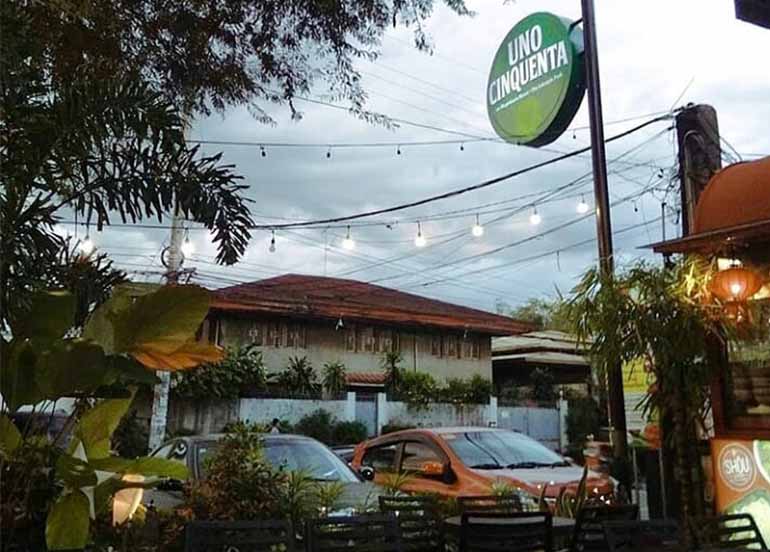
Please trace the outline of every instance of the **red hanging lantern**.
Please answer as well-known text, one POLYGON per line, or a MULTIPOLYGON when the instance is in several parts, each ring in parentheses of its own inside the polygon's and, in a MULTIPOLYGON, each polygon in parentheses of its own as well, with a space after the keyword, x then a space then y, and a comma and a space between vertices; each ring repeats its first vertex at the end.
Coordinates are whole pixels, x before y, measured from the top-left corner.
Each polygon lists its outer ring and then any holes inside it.
POLYGON ((724 302, 729 303, 741 302, 745 301, 758 292, 763 284, 762 278, 754 271, 742 266, 734 266, 727 269, 717 272, 712 278, 709 284, 710 291, 717 297, 724 302))

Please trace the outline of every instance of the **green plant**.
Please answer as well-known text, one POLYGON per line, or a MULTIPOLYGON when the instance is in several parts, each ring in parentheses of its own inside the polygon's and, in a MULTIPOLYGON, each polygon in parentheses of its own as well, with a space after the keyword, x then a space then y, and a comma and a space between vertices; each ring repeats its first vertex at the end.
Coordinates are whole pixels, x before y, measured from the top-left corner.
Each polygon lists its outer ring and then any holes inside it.
POLYGON ((510 383, 502 386, 498 394, 498 400, 501 405, 514 405, 518 403, 521 399, 521 395, 520 388, 514 384, 510 383))
POLYGON ((710 340, 722 334, 725 327, 717 314, 722 310, 711 308, 706 284, 710 267, 689 259, 665 268, 652 267, 640 261, 611 279, 603 277, 595 270, 588 271, 574 291, 568 303, 576 334, 588 348, 595 365, 603 376, 616 364, 644 359, 651 368, 656 381, 642 404, 646 412, 657 411, 663 420, 672 420, 672 432, 663 436, 667 446, 673 446, 676 482, 679 486, 682 521, 702 512, 701 490, 697 483, 700 478, 691 467, 699 465, 696 434, 709 401, 708 387, 717 367, 709 359, 710 340))
POLYGON ((345 392, 347 388, 346 368, 344 364, 338 361, 325 363, 323 367, 323 388, 330 397, 335 398, 342 396, 345 392))
POLYGON ((474 374, 468 382, 468 389, 467 402, 474 404, 484 404, 489 403, 489 399, 492 392, 492 383, 489 379, 485 378, 479 374, 474 374))
POLYGON ((437 397, 439 388, 435 379, 430 374, 423 372, 402 370, 399 376, 400 380, 396 397, 407 404, 408 409, 417 411, 426 409, 437 397))
POLYGON ((186 371, 172 374, 172 391, 177 396, 193 399, 235 399, 245 396, 252 396, 266 390, 269 378, 263 361, 262 354, 255 345, 251 344, 242 347, 226 349, 224 359, 216 363, 208 363, 186 371))
POLYGON ((408 429, 412 429, 416 426, 405 424, 401 424, 392 422, 382 426, 381 433, 382 435, 408 429))
POLYGON ((12 340, 0 336, 0 388, 4 401, 0 424, 0 470, 3 482, 3 516, 3 527, 11 528, 10 534, 4 530, 4 541, 13 542, 13 529, 42 530, 38 517, 45 515, 45 539, 48 549, 84 548, 91 532, 90 511, 102 514, 109 511, 113 494, 126 487, 150 486, 163 477, 186 478, 186 468, 180 463, 158 458, 126 459, 110 455, 111 439, 133 398, 133 384, 157 381, 146 367, 169 370, 182 369, 219 356, 218 350, 194 342, 194 333, 208 310, 208 292, 192 285, 162 288, 136 297, 123 287, 116 288, 108 300, 91 313, 79 337, 74 337, 76 303, 73 295, 64 291, 34 294, 24 316, 10 318, 12 340), (90 397, 110 385, 122 390, 125 398, 98 401, 81 400, 54 444, 71 431, 72 439, 66 451, 51 449, 50 453, 34 453, 41 463, 20 461, 36 450, 46 451, 39 446, 40 438, 16 427, 8 416, 27 404, 34 415, 37 404, 72 396, 90 397), (41 471, 47 474, 49 495, 42 512, 32 491, 41 471), (125 475, 140 475, 146 478, 143 483, 128 482, 125 475), (17 473, 12 481, 7 478, 9 471, 17 473))
POLYGON ((400 390, 401 384, 401 370, 400 365, 403 359, 400 353, 396 352, 386 352, 381 360, 381 366, 386 375, 386 386, 389 392, 396 393, 400 390))
POLYGON ((342 445, 357 444, 367 439, 368 433, 366 425, 359 421, 339 421, 334 424, 332 428, 331 444, 336 445, 342 445))
POLYGON ((149 435, 149 429, 146 423, 141 422, 137 417, 137 412, 134 408, 126 415, 122 417, 115 431, 112 436, 112 449, 116 451, 119 456, 126 458, 134 458, 148 454, 147 446, 149 435))
POLYGON ((470 394, 469 386, 467 380, 463 378, 455 378, 451 377, 446 379, 445 383, 439 390, 438 395, 441 401, 457 404, 463 404, 468 402, 470 394))
POLYGON ((398 496, 404 494, 403 488, 414 479, 413 475, 409 472, 405 471, 400 471, 400 472, 384 474, 379 485, 381 487, 385 490, 386 495, 391 496, 398 496))
POLYGON ((294 427, 294 432, 314 438, 324 443, 328 444, 332 444, 332 433, 335 420, 331 413, 323 409, 318 409, 310 414, 306 415, 297 422, 294 427))
POLYGON ((603 424, 605 417, 596 401, 589 397, 581 397, 568 400, 568 408, 566 418, 566 425, 567 439, 570 444, 582 448, 584 445, 588 435, 596 435, 603 424))
POLYGON ((557 396, 554 384, 554 377, 552 372, 545 368, 535 368, 532 372, 530 377, 532 385, 532 396, 536 401, 545 402, 551 402, 555 401, 557 396))
POLYGON ((553 508, 549 508, 545 498, 548 485, 544 485, 541 492, 539 500, 539 509, 542 511, 550 511, 554 516, 570 518, 577 518, 578 514, 588 500, 587 480, 588 474, 588 468, 584 467, 583 473, 575 493, 568 492, 566 486, 562 487, 555 501, 553 508))
POLYGON ((301 357, 290 357, 289 364, 284 371, 278 374, 276 380, 278 385, 284 393, 293 396, 312 396, 317 395, 320 389, 315 371, 307 356, 301 357))

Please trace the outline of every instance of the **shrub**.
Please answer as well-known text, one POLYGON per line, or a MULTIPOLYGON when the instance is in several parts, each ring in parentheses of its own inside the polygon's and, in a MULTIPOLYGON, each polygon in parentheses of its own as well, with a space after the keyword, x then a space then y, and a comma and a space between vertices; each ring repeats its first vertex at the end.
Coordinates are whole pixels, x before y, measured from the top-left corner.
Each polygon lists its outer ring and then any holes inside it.
POLYGON ((492 382, 479 374, 474 374, 467 383, 467 401, 474 404, 484 404, 489 402, 489 398, 492 393, 492 382))
POLYGON ((519 387, 512 384, 507 384, 501 388, 499 392, 498 397, 500 404, 505 405, 514 405, 518 403, 521 399, 521 395, 519 387))
POLYGON ((382 434, 386 434, 408 429, 412 429, 416 426, 411 425, 401 424, 396 422, 383 425, 381 431, 382 434))
POLYGON ((581 450, 586 440, 587 435, 598 433, 602 425, 603 414, 597 403, 591 398, 586 397, 569 400, 566 421, 566 430, 568 442, 581 450))
POLYGON ((428 373, 416 371, 400 371, 400 382, 397 394, 397 398, 405 402, 410 410, 422 410, 428 407, 431 402, 435 401, 439 393, 439 388, 435 379, 428 373))
POLYGON ((359 421, 342 421, 334 424, 332 431, 332 445, 338 445, 357 444, 363 441, 368 437, 368 433, 366 425, 359 421))
POLYGON ((283 392, 291 396, 309 396, 318 395, 320 390, 320 386, 317 381, 317 375, 311 363, 307 357, 290 357, 289 364, 284 371, 278 374, 277 379, 278 385, 283 392))
POLYGON ((204 364, 196 368, 184 371, 174 372, 172 376, 171 385, 174 394, 181 397, 193 399, 237 399, 243 395, 252 396, 266 390, 268 378, 261 353, 253 344, 244 347, 227 349, 225 358, 221 362, 204 364))
POLYGON ((460 378, 447 378, 444 386, 440 391, 439 395, 442 401, 449 402, 456 404, 462 404, 468 402, 469 392, 469 386, 467 380, 460 378))
POLYGON ((307 415, 300 419, 294 427, 294 432, 314 438, 329 445, 332 441, 332 431, 335 420, 331 413, 323 409, 319 409, 307 415))
POLYGON ((342 396, 347 388, 346 368, 344 364, 338 361, 325 363, 323 367, 323 388, 330 397, 334 398, 342 396))

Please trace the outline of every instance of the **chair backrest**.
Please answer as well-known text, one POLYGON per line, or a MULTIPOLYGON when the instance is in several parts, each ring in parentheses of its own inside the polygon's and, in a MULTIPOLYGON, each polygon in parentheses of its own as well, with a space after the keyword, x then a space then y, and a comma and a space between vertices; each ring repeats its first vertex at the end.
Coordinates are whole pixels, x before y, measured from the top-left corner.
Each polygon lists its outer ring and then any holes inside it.
POLYGON ((489 512, 466 512, 461 515, 460 546, 460 552, 490 552, 494 551, 519 552, 553 552, 552 517, 549 512, 505 513, 489 512))
POLYGON ((608 550, 603 523, 610 521, 632 521, 638 519, 638 505, 621 505, 619 506, 596 506, 584 507, 580 509, 577 516, 570 549, 574 552, 595 551, 604 551, 608 550))
POLYGON ((185 532, 185 552, 219 552, 223 550, 237 550, 241 552, 268 552, 276 550, 283 550, 290 552, 295 551, 295 540, 292 524, 288 521, 273 521, 193 521, 187 524, 185 532))
POLYGON ((364 550, 368 552, 403 552, 399 529, 394 514, 368 514, 357 516, 337 516, 308 521, 306 525, 307 552, 317 552, 353 550, 364 550))
POLYGON ((691 519, 690 524, 700 547, 712 546, 722 548, 744 548, 751 547, 755 549, 768 551, 767 547, 753 517, 749 514, 744 513, 705 518, 691 519))
POLYGON ((496 513, 508 513, 523 512, 523 507, 521 497, 514 494, 506 495, 489 495, 467 496, 458 497, 457 502, 461 513, 487 512, 496 513))
POLYGON ((651 520, 647 521, 608 521, 603 524, 609 552, 621 551, 648 550, 653 551, 678 550, 681 544, 678 524, 671 520, 651 520))
POLYGON ((438 513, 438 502, 434 497, 426 496, 407 496, 401 497, 379 496, 380 511, 395 515, 401 533, 401 537, 404 550, 413 551, 444 551, 444 541, 442 527, 442 521, 438 513))

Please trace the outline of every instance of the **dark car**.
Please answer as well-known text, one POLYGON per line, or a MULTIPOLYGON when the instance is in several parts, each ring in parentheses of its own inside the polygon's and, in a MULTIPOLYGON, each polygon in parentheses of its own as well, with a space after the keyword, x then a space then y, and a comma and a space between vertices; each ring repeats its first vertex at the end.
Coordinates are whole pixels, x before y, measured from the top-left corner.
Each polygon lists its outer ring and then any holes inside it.
MULTIPOLYGON (((340 483, 344 485, 345 491, 338 504, 339 513, 350 513, 354 510, 362 510, 370 503, 376 502, 377 493, 374 485, 361 479, 358 474, 328 448, 317 440, 305 436, 284 434, 265 434, 263 442, 265 458, 276 468, 291 471, 301 471, 319 482, 340 483)), ((215 450, 224 434, 210 434, 199 436, 181 437, 167 441, 151 455, 185 463, 192 479, 201 479, 205 477, 205 458, 215 450)), ((144 502, 160 508, 170 508, 182 503, 182 481, 171 481, 165 483, 158 489, 146 491, 144 502)))

